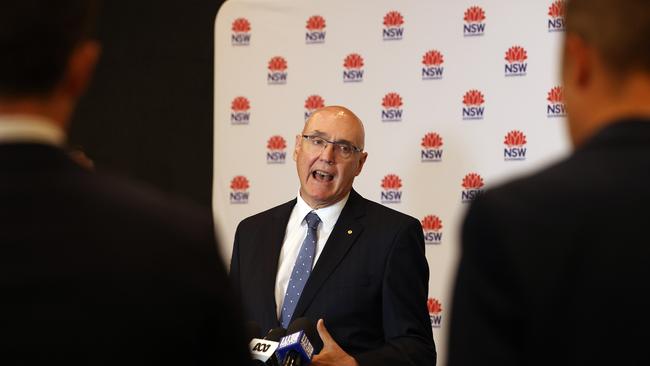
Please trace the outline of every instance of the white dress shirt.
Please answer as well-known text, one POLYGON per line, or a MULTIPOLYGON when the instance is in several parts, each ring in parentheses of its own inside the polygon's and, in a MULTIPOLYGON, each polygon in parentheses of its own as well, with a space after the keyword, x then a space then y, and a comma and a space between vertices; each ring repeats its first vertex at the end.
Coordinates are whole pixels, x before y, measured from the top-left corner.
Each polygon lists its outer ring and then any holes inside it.
POLYGON ((36 143, 47 144, 57 146, 62 146, 65 139, 65 134, 62 128, 52 121, 43 117, 32 115, 0 115, 0 143, 36 143))
POLYGON ((330 206, 314 210, 301 198, 299 193, 297 197, 297 202, 293 209, 286 227, 285 235, 279 258, 275 287, 275 295, 277 315, 279 319, 290 276, 301 246, 307 234, 307 225, 304 219, 309 212, 314 211, 319 217, 321 221, 317 229, 317 241, 314 260, 312 266, 314 267, 349 197, 349 193, 342 200, 330 206))

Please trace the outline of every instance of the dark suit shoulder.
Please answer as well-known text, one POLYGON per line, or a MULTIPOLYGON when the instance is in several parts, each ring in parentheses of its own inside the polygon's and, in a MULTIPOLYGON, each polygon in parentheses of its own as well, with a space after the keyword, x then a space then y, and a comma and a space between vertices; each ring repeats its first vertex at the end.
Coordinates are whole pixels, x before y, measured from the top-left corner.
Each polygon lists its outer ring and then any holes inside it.
POLYGON ((269 221, 275 217, 279 217, 283 218, 288 219, 292 209, 296 203, 296 198, 287 202, 253 215, 246 218, 241 221, 238 226, 238 231, 240 227, 257 226, 261 224, 268 224, 269 221))
POLYGON ((389 227, 393 229, 396 227, 401 227, 405 225, 417 223, 419 226, 420 221, 414 217, 404 213, 365 198, 361 197, 366 208, 366 215, 370 221, 371 220, 386 223, 390 223, 389 227))
POLYGON ((498 197, 502 199, 507 195, 512 197, 512 203, 523 202, 545 206, 557 204, 567 206, 573 201, 602 201, 598 198, 604 194, 619 202, 650 198, 650 193, 646 193, 645 183, 650 177, 650 122, 633 122, 613 123, 598 133, 568 157, 545 168, 536 173, 516 179, 497 188, 487 190, 488 197, 498 197))
POLYGON ((155 227, 157 231, 163 232, 175 231, 177 235, 194 236, 199 232, 205 234, 206 228, 212 228, 212 218, 209 210, 192 203, 187 200, 162 193, 153 187, 141 182, 134 181, 115 175, 96 173, 89 173, 84 179, 80 179, 78 189, 86 193, 84 198, 103 207, 104 214, 112 216, 121 221, 120 217, 127 218, 131 223, 145 226, 149 228, 155 227))

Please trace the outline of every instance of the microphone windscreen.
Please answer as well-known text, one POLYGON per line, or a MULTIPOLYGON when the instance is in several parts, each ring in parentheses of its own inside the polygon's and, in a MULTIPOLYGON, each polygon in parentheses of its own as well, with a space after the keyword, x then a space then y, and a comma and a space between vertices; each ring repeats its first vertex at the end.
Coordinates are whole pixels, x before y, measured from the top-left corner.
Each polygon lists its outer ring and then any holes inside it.
POLYGON ((322 341, 316 330, 316 324, 310 319, 305 317, 301 317, 296 319, 291 322, 287 328, 286 334, 292 334, 298 332, 302 330, 305 334, 312 345, 318 350, 322 349, 322 341))
POLYGON ((281 338, 285 336, 287 332, 284 328, 280 327, 276 327, 276 328, 271 329, 264 338, 265 339, 267 340, 279 342, 281 338))

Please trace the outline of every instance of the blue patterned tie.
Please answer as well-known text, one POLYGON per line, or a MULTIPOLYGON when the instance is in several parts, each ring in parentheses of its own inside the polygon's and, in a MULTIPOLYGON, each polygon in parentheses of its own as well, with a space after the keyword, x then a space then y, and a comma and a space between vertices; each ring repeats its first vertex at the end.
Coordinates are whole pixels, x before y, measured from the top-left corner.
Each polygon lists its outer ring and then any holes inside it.
POLYGON ((317 228, 321 220, 316 213, 311 212, 306 215, 305 220, 307 224, 307 234, 300 248, 300 251, 293 268, 287 288, 283 303, 283 307, 281 313, 281 321, 282 327, 287 328, 289 324, 303 289, 311 272, 315 253, 317 238, 317 228))

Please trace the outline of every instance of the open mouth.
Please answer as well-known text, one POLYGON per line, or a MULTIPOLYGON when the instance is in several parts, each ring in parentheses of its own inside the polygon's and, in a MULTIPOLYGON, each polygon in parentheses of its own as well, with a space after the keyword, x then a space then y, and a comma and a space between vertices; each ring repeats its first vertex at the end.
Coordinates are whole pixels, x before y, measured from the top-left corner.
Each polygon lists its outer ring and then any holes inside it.
POLYGON ((321 182, 328 182, 332 181, 334 177, 333 175, 320 170, 316 170, 312 172, 312 177, 318 181, 321 182))

